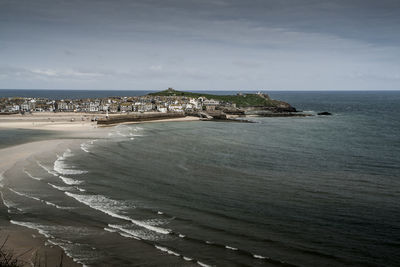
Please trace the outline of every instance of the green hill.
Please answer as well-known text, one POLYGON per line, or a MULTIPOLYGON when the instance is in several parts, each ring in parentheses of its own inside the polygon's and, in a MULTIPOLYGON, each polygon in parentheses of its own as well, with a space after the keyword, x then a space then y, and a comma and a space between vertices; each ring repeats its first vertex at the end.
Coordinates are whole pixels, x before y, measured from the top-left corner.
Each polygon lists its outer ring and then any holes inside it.
POLYGON ((149 93, 149 95, 154 96, 169 96, 188 97, 193 98, 204 97, 208 99, 212 99, 220 101, 220 102, 233 103, 238 107, 280 107, 288 105, 287 103, 280 101, 269 99, 268 95, 262 94, 249 94, 227 95, 219 95, 200 93, 187 92, 183 91, 178 91, 171 88, 163 91, 153 93, 149 93))

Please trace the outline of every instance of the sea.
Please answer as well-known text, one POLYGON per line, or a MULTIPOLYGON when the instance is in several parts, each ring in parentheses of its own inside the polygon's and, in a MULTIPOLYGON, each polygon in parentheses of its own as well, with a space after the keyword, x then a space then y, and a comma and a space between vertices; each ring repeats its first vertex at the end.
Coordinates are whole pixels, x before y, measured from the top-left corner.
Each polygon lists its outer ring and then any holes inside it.
MULTIPOLYGON (((288 102, 298 109, 313 115, 308 117, 274 118, 250 117, 256 123, 237 123, 202 121, 149 123, 117 126, 110 129, 104 138, 84 139, 49 156, 32 158, 2 174, 1 198, 6 207, 0 211, 0 215, 15 224, 36 230, 47 239, 48 245, 59 245, 76 261, 88 266, 400 266, 400 91, 341 91, 318 92, 314 91, 284 92, 270 91, 270 97, 288 102), (322 111, 331 112, 332 116, 317 116, 322 111)), ((55 133, 43 134, 16 130, 0 130, 0 146, 14 145, 17 131, 19 142, 60 137, 55 133)), ((77 92, 77 96, 96 97, 97 92, 77 92)), ((69 99, 76 92, 70 91, 69 99)), ((53 91, 51 96, 61 93, 53 91)))

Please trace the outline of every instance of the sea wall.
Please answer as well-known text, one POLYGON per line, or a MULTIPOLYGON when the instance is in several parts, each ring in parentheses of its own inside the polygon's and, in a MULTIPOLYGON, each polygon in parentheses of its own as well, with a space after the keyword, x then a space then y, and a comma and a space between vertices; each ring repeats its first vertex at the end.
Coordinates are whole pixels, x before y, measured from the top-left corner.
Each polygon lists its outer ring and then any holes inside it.
POLYGON ((98 119, 97 124, 101 125, 118 124, 116 123, 131 122, 146 121, 159 120, 177 118, 185 117, 185 114, 183 112, 163 113, 154 112, 150 113, 136 113, 132 114, 120 115, 110 116, 107 120, 107 118, 98 119))

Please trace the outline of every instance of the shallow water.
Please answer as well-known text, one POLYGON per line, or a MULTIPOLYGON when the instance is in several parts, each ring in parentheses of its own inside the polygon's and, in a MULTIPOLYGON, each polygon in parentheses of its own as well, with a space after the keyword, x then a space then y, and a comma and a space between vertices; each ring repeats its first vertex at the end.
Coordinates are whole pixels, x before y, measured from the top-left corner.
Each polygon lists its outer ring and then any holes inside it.
POLYGON ((21 129, 8 129, 0 128, 0 149, 3 148, 24 143, 36 141, 45 140, 53 137, 56 138, 57 136, 54 132, 50 131, 33 130, 21 129))
POLYGON ((54 244, 60 245, 75 259, 88 265, 124 266, 201 264, 223 266, 262 266, 267 265, 326 266, 350 265, 395 266, 400 264, 398 249, 400 242, 399 202, 400 194, 400 145, 399 92, 369 93, 302 93, 288 92, 271 95, 289 102, 300 109, 311 112, 330 111, 334 116, 316 116, 304 118, 251 118, 259 123, 247 124, 206 122, 154 123, 115 127, 106 139, 85 140, 53 155, 32 159, 5 173, 6 182, 2 192, 12 223, 39 230, 54 244))

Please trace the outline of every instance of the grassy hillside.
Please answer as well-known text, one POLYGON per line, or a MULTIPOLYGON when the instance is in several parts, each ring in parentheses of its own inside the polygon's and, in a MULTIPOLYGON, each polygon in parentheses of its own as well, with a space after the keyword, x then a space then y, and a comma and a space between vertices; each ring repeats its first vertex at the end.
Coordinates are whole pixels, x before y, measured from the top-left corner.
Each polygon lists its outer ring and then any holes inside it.
POLYGON ((212 99, 224 102, 235 103, 239 107, 261 106, 268 107, 275 107, 284 102, 268 99, 259 95, 255 94, 231 95, 218 95, 199 93, 194 93, 190 92, 178 91, 170 89, 154 93, 150 93, 149 95, 154 96, 176 96, 196 98, 200 97, 204 97, 208 99, 212 99))

